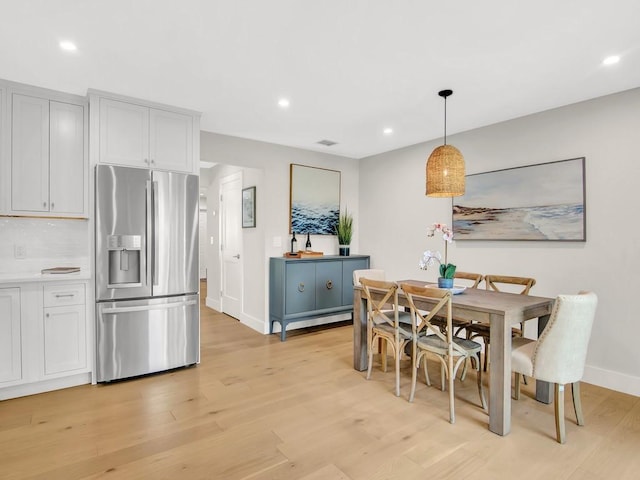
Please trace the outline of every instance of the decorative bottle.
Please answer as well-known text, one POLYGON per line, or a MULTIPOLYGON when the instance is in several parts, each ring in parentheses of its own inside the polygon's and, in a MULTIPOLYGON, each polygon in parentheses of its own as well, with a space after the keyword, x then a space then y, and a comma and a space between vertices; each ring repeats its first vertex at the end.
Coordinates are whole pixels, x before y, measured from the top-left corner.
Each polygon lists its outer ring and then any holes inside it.
POLYGON ((291 254, 296 254, 298 250, 297 243, 296 235, 295 234, 295 230, 293 233, 293 236, 291 240, 291 254))
POLYGON ((307 251, 311 251, 312 249, 312 247, 310 239, 310 235, 311 234, 307 233, 307 238, 305 246, 305 250, 307 251))

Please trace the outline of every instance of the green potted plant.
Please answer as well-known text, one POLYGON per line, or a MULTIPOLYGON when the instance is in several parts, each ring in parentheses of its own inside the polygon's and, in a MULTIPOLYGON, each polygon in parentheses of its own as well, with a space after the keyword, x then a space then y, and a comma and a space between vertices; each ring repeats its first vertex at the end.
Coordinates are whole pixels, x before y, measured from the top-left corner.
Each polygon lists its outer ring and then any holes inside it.
POLYGON ((350 252, 350 247, 353 231, 353 216, 345 209, 344 213, 339 214, 338 222, 335 228, 336 234, 338 238, 339 248, 339 256, 349 256, 350 252))

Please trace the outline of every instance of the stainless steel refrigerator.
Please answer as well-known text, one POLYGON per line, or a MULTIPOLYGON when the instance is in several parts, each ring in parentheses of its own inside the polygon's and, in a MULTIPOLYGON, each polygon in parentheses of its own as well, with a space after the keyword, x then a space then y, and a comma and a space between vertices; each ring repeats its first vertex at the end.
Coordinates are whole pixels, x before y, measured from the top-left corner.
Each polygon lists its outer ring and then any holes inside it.
POLYGON ((105 382, 199 363, 198 196, 198 177, 194 175, 98 164, 96 168, 95 224, 97 375, 97 382, 105 382))

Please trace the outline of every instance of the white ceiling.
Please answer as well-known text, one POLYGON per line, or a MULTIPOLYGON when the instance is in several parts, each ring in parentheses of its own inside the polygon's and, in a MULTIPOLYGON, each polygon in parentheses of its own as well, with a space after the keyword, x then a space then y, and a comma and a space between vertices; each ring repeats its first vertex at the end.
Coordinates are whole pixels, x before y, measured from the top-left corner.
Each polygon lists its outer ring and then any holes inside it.
POLYGON ((404 0, 2 0, 0 22, 0 78, 85 95, 88 87, 202 111, 202 130, 358 158, 437 138, 443 134, 443 101, 436 93, 445 87, 455 90, 447 105, 449 134, 640 86, 640 0, 542 0, 527 2, 508 0, 460 0, 454 1, 404 0), (57 45, 62 38, 76 42, 78 52, 63 53, 57 45), (619 54, 622 60, 613 67, 601 66, 604 56, 619 54), (276 104, 281 96, 291 99, 290 109, 282 110, 276 104), (315 143, 325 138, 338 143, 328 148, 315 143), (395 129, 393 135, 382 135, 385 126, 395 129))

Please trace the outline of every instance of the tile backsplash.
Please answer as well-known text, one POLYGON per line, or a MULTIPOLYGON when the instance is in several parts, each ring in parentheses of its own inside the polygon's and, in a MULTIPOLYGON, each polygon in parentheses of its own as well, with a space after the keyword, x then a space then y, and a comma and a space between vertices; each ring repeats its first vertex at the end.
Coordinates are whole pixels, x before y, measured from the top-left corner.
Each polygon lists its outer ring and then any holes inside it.
POLYGON ((89 269, 89 222, 85 220, 0 217, 0 274, 39 272, 43 268, 59 266, 79 266, 84 269, 89 269))

